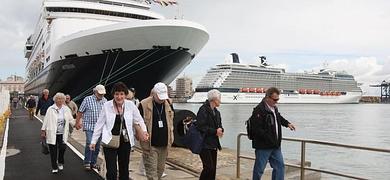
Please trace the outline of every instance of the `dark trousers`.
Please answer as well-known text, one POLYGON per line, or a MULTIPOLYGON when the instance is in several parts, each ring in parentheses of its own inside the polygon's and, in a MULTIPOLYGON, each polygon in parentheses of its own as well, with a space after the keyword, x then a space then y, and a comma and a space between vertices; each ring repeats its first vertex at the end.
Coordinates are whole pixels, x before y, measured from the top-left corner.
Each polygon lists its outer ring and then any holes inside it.
POLYGON ((203 167, 203 169, 199 179, 202 180, 215 180, 216 176, 217 155, 217 150, 211 149, 202 149, 201 154, 200 152, 200 157, 202 161, 203 167))
POLYGON ((63 136, 64 135, 60 134, 56 136, 56 143, 55 145, 49 144, 48 143, 49 149, 51 160, 52 169, 58 169, 57 159, 59 164, 64 164, 64 154, 66 149, 66 145, 63 141, 63 136))
POLYGON ((103 147, 104 157, 105 155, 106 167, 106 171, 107 169, 106 175, 106 179, 109 180, 117 180, 117 162, 118 160, 119 170, 119 179, 122 180, 129 180, 129 160, 131 148, 131 146, 129 142, 123 142, 121 137, 121 142, 119 148, 115 149, 116 148, 109 148, 103 147))

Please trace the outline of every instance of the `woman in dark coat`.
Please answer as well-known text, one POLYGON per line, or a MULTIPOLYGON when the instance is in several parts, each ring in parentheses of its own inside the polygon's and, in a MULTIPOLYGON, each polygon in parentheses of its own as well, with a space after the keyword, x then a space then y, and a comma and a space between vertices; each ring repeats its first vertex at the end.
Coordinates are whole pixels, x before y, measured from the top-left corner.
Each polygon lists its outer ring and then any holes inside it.
POLYGON ((200 132, 205 135, 203 143, 203 148, 200 154, 200 157, 202 161, 203 166, 203 170, 200 177, 200 180, 212 180, 216 178, 217 151, 217 150, 221 150, 221 147, 219 139, 223 136, 224 131, 222 126, 220 113, 216 108, 220 106, 221 100, 221 93, 217 90, 213 89, 208 92, 208 98, 205 102, 199 109, 197 116, 197 127, 200 132))

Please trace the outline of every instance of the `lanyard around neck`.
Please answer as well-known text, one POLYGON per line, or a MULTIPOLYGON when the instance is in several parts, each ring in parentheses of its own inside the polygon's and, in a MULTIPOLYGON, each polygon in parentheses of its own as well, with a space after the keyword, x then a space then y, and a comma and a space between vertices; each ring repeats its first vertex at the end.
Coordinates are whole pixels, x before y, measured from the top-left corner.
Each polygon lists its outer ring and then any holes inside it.
POLYGON ((159 119, 161 122, 163 110, 164 108, 164 104, 161 104, 161 107, 160 112, 159 112, 157 107, 154 101, 153 100, 153 104, 156 109, 157 113, 159 117, 159 119))
POLYGON ((122 111, 122 113, 120 113, 118 106, 115 100, 113 100, 115 108, 116 109, 118 114, 121 116, 123 115, 125 110, 125 106, 123 106, 122 111))

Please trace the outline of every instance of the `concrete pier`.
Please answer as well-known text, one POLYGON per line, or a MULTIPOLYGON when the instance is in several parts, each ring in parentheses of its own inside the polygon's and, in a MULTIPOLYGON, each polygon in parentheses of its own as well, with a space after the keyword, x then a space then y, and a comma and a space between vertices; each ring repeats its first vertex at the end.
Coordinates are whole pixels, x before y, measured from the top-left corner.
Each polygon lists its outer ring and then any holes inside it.
MULTIPOLYGON (((13 115, 9 118, 8 131, 5 136, 8 142, 5 146, 6 150, 4 177, 5 180, 22 179, 39 179, 43 180, 50 179, 54 179, 59 180, 64 179, 94 179, 103 179, 105 175, 105 168, 104 157, 102 151, 99 155, 98 163, 102 169, 98 172, 83 170, 82 161, 84 155, 85 135, 83 131, 79 130, 74 130, 69 139, 68 146, 65 155, 65 170, 55 175, 51 174, 50 156, 41 154, 40 137, 41 122, 39 119, 29 120, 27 111, 21 107, 13 110, 13 115)), ((166 165, 166 172, 167 176, 163 178, 168 180, 179 179, 195 180, 199 178, 199 175, 202 169, 202 164, 198 155, 193 154, 187 149, 173 147, 169 153, 168 161, 166 165)), ((236 151, 224 148, 222 151, 218 152, 217 175, 217 180, 231 180, 236 179, 236 151)), ((132 179, 139 180, 147 179, 139 170, 139 166, 141 158, 141 151, 136 147, 130 156, 130 175, 132 179)), ((253 164, 253 160, 249 160, 241 159, 241 179, 251 179, 253 164)), ((286 179, 299 179, 299 170, 292 168, 286 168, 286 179)), ((320 179, 320 173, 307 173, 305 179, 320 179)), ((263 179, 271 179, 271 168, 267 167, 266 172, 263 179)), ((294 164, 300 164, 300 162, 292 160, 286 160, 286 162, 294 164)))

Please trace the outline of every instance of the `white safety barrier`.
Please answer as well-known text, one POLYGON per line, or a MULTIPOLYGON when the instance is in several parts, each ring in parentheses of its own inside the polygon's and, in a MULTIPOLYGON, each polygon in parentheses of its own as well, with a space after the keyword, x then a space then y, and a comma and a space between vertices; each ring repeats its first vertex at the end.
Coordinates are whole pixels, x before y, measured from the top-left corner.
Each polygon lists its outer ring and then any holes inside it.
POLYGON ((5 112, 9 110, 10 96, 9 91, 1 91, 0 94, 0 116, 4 114, 5 112))
POLYGON ((9 91, 1 91, 0 94, 0 133, 4 133, 3 141, 1 145, 2 147, 0 153, 0 179, 2 179, 4 178, 5 166, 5 161, 7 145, 8 137, 8 118, 10 114, 10 96, 9 91))

